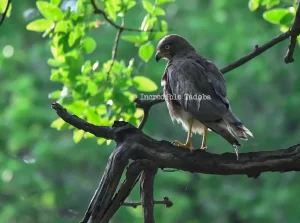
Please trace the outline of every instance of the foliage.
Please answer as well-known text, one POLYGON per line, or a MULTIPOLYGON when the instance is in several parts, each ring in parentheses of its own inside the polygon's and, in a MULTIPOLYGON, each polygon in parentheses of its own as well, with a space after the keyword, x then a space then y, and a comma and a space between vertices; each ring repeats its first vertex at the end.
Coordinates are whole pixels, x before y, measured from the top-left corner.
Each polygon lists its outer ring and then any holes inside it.
MULTIPOLYGON (((212 0, 208 1, 174 1, 170 0, 142 1, 96 1, 99 8, 104 9, 111 19, 120 25, 124 17, 125 27, 147 30, 142 32, 123 31, 114 65, 107 79, 107 72, 110 68, 115 37, 118 30, 110 25, 100 14, 95 15, 89 1, 52 0, 48 1, 13 1, 10 15, 1 26, 0 50, 0 146, 0 222, 44 223, 79 222, 98 184, 113 146, 97 145, 95 138, 80 140, 87 136, 81 131, 74 131, 73 137, 62 120, 53 121, 57 117, 50 107, 52 100, 59 100, 72 112, 96 124, 110 125, 113 120, 122 118, 136 124, 142 113, 133 109, 132 100, 136 95, 147 92, 156 93, 160 91, 158 87, 165 64, 154 62, 152 50, 160 36, 164 35, 167 29, 184 36, 205 56, 222 67, 252 50, 256 44, 262 44, 277 35, 282 25, 277 14, 274 21, 279 21, 278 26, 265 21, 263 15, 268 10, 293 8, 292 2, 282 1, 276 5, 270 4, 277 1, 252 1, 254 12, 250 12, 245 1, 212 0), (48 127, 52 124, 61 131, 48 127), (147 32, 152 28, 160 32, 147 32), (25 27, 38 32, 27 31, 25 27)), ((300 217, 296 209, 298 202, 300 181, 297 173, 265 174, 255 180, 240 176, 227 176, 199 175, 182 172, 169 173, 159 171, 155 184, 155 199, 168 196, 175 205, 169 209, 156 205, 155 212, 157 222, 258 222, 297 222, 300 217)), ((288 66, 282 61, 289 42, 284 42, 240 68, 225 75, 230 100, 234 111, 254 134, 255 138, 243 143, 242 151, 254 151, 285 148, 289 145, 299 143, 300 126, 299 107, 300 101, 299 74, 300 64, 296 62, 288 66)), ((185 134, 181 126, 171 122, 166 106, 162 104, 153 108, 144 131, 155 138, 167 140, 184 139, 185 134)), ((142 222, 141 208, 122 207, 111 222, 142 222)), ((208 135, 208 150, 217 153, 232 152, 232 148, 212 132, 208 135)), ((138 186, 128 200, 139 201, 138 186)), ((195 146, 200 146, 201 137, 197 135, 193 137, 195 146)), ((0 8, 2 12, 7 0, 0 0, 0 8)), ((295 50, 295 61, 300 59, 299 50, 295 50)))
MULTIPOLYGON (((101 28, 102 24, 93 16, 94 10, 89 0, 78 1, 75 9, 68 8, 62 11, 60 7, 61 1, 37 1, 36 5, 43 18, 39 18, 29 23, 26 28, 32 31, 43 32, 43 37, 49 37, 52 57, 48 59, 48 64, 52 67, 51 72, 50 80, 59 82, 63 84, 62 90, 56 90, 49 95, 51 99, 57 100, 64 104, 68 110, 84 118, 89 122, 100 125, 112 125, 113 121, 121 119, 137 124, 142 112, 135 112, 133 101, 136 96, 136 89, 142 92, 149 92, 157 90, 157 85, 148 78, 144 76, 134 76, 134 60, 133 58, 128 61, 111 59, 103 63, 101 63, 93 57, 89 57, 97 48, 97 41, 89 35, 91 29, 101 28)), ((157 1, 154 5, 148 1, 143 1, 143 7, 146 13, 140 28, 143 31, 139 34, 123 36, 123 39, 133 42, 137 46, 139 46, 139 57, 146 62, 151 58, 154 52, 154 47, 151 41, 159 39, 166 34, 167 26, 165 20, 159 20, 159 17, 165 14, 164 10, 157 5, 163 5, 167 1, 157 1), (150 32, 151 29, 162 30, 158 32, 150 32)), ((125 15, 136 5, 136 1, 98 1, 98 5, 103 5, 110 19, 115 23, 119 18, 124 19, 125 15)), ((74 130, 74 141, 79 142, 82 137, 90 137, 91 135, 78 130, 74 130)), ((53 122, 51 126, 57 129, 62 129, 64 124, 60 118, 53 122)), ((99 144, 104 140, 98 140, 99 144)), ((100 45, 97 50, 101 49, 100 45)))
MULTIPOLYGON (((263 14, 263 18, 267 21, 273 24, 279 25, 282 32, 284 32, 288 31, 291 27, 295 18, 296 10, 298 4, 296 0, 292 5, 289 3, 284 2, 286 1, 274 0, 250 0, 249 3, 249 8, 252 12, 253 11, 257 10, 259 6, 265 7, 267 9, 263 14)), ((300 37, 298 37, 298 42, 300 46, 300 37)))

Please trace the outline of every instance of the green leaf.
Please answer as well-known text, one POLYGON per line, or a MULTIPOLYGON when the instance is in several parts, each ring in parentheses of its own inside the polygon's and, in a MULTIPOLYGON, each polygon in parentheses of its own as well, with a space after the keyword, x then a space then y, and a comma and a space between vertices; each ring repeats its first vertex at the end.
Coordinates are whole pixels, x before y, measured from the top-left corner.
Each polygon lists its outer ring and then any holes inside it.
POLYGON ((57 21, 62 20, 64 16, 63 12, 56 6, 50 3, 43 1, 37 1, 36 5, 40 12, 45 18, 50 20, 57 21))
POLYGON ((147 43, 143 45, 139 48, 139 54, 140 58, 144 60, 146 62, 150 61, 149 60, 152 56, 154 52, 154 47, 151 43, 147 43))
POLYGON ((75 143, 76 143, 80 142, 83 137, 85 132, 82 130, 75 129, 73 132, 73 139, 75 143))
POLYGON ((292 25, 295 17, 295 14, 288 12, 290 13, 288 13, 281 18, 280 23, 281 25, 290 26, 292 25))
POLYGON ((114 21, 116 21, 116 17, 117 17, 116 13, 116 9, 115 9, 113 4, 108 1, 105 2, 105 7, 106 11, 111 19, 114 21))
POLYGON ((259 6, 260 0, 249 0, 248 6, 250 10, 251 11, 255 11, 259 6))
MULTIPOLYGON (((8 0, 0 0, 0 13, 4 13, 5 10, 7 6, 8 2, 8 0)), ((6 16, 6 17, 10 17, 12 7, 12 3, 10 3, 6 16)))
POLYGON ((64 126, 65 125, 66 125, 65 121, 63 119, 59 118, 57 119, 51 123, 51 127, 57 129, 57 130, 61 130, 64 126))
POLYGON ((148 92, 152 92, 158 89, 157 85, 150 79, 144 76, 136 76, 133 78, 133 82, 136 88, 140 91, 148 92))
POLYGON ((156 0, 156 5, 159 5, 172 2, 175 2, 175 0, 156 0))
POLYGON ((165 12, 162 8, 156 7, 153 12, 154 15, 159 16, 164 16, 165 14, 165 12))
POLYGON ((151 14, 152 13, 154 8, 152 4, 148 1, 144 0, 143 3, 143 7, 147 12, 151 14))
POLYGON ((54 24, 54 22, 46 19, 37 19, 39 20, 35 20, 29 23, 26 27, 27 30, 38 32, 43 32, 47 30, 47 29, 52 27, 54 24))
POLYGON ((51 3, 54 5, 58 6, 61 2, 61 0, 51 0, 51 3))
POLYGON ((268 0, 266 4, 266 8, 269 9, 279 4, 280 2, 280 0, 268 0))
POLYGON ((127 7, 127 11, 128 10, 136 5, 136 2, 134 1, 129 1, 126 6, 127 7))
POLYGON ((48 98, 53 99, 59 99, 61 95, 61 91, 59 90, 58 90, 51 92, 48 96, 48 98))
POLYGON ((66 21, 60 21, 56 24, 55 28, 55 32, 60 32, 67 33, 68 29, 68 22, 66 21))
POLYGON ((97 45, 95 40, 92 38, 90 37, 86 37, 88 38, 85 38, 83 43, 83 47, 86 53, 89 54, 93 52, 96 48, 97 45))
POLYGON ((281 8, 277 8, 279 9, 274 9, 264 12, 263 17, 266 20, 271 23, 275 24, 279 24, 281 19, 288 13, 289 13, 289 10, 287 9, 281 8))

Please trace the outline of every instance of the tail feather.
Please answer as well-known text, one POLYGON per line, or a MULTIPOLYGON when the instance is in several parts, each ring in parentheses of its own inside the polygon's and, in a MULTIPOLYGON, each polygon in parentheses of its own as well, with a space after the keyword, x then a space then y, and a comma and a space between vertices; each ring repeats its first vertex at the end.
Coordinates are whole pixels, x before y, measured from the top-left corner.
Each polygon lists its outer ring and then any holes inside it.
POLYGON ((223 121, 225 120, 219 120, 221 121, 209 122, 203 122, 203 124, 213 131, 220 135, 227 141, 232 145, 241 146, 240 142, 238 140, 230 130, 228 125, 223 121))
POLYGON ((233 124, 230 124, 230 128, 235 135, 239 138, 243 140, 248 140, 248 136, 247 135, 251 136, 253 139, 253 135, 249 129, 248 129, 243 125, 239 125, 237 126, 233 124))

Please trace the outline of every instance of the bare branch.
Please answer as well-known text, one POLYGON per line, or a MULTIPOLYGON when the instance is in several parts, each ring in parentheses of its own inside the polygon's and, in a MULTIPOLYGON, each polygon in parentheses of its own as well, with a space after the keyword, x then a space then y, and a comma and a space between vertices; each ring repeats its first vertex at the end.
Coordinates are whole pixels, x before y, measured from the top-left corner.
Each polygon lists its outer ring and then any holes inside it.
MULTIPOLYGON (((169 199, 168 197, 163 197, 163 200, 154 201, 154 205, 157 204, 161 204, 166 205, 164 206, 168 208, 173 206, 173 204, 169 199)), ((125 202, 124 204, 123 202, 123 206, 129 206, 127 207, 137 208, 140 204, 141 206, 141 202, 125 202)))
POLYGON ((4 11, 0 20, 0 25, 3 23, 6 17, 9 7, 11 3, 11 0, 8 0, 6 7, 4 11))
POLYGON ((138 128, 139 130, 140 128, 141 131, 145 124, 148 119, 150 108, 154 105, 160 103, 164 101, 162 95, 163 95, 161 92, 160 94, 156 96, 153 100, 142 100, 138 98, 135 99, 134 102, 137 108, 139 108, 143 109, 144 113, 144 115, 138 128))
POLYGON ((86 132, 89 132, 94 135, 98 137, 101 137, 107 139, 115 139, 115 134, 117 129, 114 127, 108 127, 96 126, 81 119, 75 115, 72 115, 68 113, 66 109, 56 102, 55 102, 53 103, 52 104, 52 108, 56 111, 57 115, 65 121, 73 126, 78 129, 83 130, 86 132))
POLYGON ((290 30, 276 37, 260 47, 256 46, 255 48, 252 52, 245 56, 228 65, 221 69, 220 68, 221 73, 225 74, 226 73, 237 68, 246 63, 254 58, 258 56, 267 50, 271 48, 275 45, 279 43, 288 38, 291 34, 290 30))
POLYGON ((110 67, 107 73, 107 79, 112 69, 116 58, 118 47, 119 42, 121 35, 123 31, 124 22, 124 18, 122 18, 122 23, 121 28, 118 29, 115 40, 114 45, 112 51, 112 59, 110 67))
POLYGON ((105 11, 97 7, 96 2, 95 4, 95 0, 91 0, 91 3, 93 7, 94 11, 96 14, 100 14, 103 15, 104 18, 109 24, 118 29, 127 30, 125 31, 140 32, 162 32, 160 31, 156 31, 152 29, 148 30, 143 30, 135 28, 125 27, 119 25, 111 20, 108 16, 105 11))
POLYGON ((294 62, 294 60, 293 56, 294 50, 296 46, 297 41, 297 37, 300 33, 300 3, 298 3, 298 5, 294 22, 292 28, 290 32, 291 32, 290 44, 289 44, 287 53, 284 58, 285 63, 289 63, 294 62))

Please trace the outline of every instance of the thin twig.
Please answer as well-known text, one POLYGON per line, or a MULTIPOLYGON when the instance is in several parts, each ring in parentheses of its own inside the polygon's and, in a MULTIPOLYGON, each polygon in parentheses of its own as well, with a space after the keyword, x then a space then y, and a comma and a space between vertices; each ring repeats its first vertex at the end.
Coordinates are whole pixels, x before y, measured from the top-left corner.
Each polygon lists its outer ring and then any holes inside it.
POLYGON ((164 101, 162 92, 161 94, 157 95, 156 96, 154 99, 150 100, 142 100, 138 98, 135 99, 134 102, 137 108, 139 108, 143 109, 144 113, 144 115, 142 119, 138 128, 140 130, 142 130, 145 124, 148 119, 150 108, 154 105, 164 101))
POLYGON ((271 48, 275 45, 290 37, 292 32, 288 31, 284 33, 283 33, 261 46, 256 46, 254 50, 250 53, 243 57, 224 67, 221 70, 220 68, 221 73, 225 74, 226 73, 237 68, 246 63, 254 58, 258 56, 267 50, 271 48))
MULTIPOLYGON (((163 197, 163 200, 155 201, 154 200, 154 204, 161 204, 166 205, 164 206, 168 208, 173 206, 173 204, 169 199, 168 197, 163 197)), ((136 208, 141 205, 141 202, 125 202, 121 205, 131 207, 133 208, 136 208)))
POLYGON ((289 44, 288 48, 287 53, 284 58, 285 63, 289 63, 294 62, 293 53, 294 55, 294 50, 296 46, 297 41, 297 37, 300 33, 300 3, 298 3, 298 5, 294 21, 293 25, 290 32, 291 32, 290 44, 289 44))
POLYGON ((110 73, 113 67, 117 54, 119 41, 122 33, 123 31, 124 22, 124 18, 122 18, 122 23, 121 28, 118 29, 115 40, 114 45, 112 51, 112 59, 109 70, 108 69, 107 76, 107 80, 108 78, 110 73))
POLYGON ((97 7, 97 4, 96 6, 95 0, 91 0, 91 3, 93 7, 94 11, 96 14, 100 14, 103 15, 104 19, 110 24, 114 27, 118 29, 122 29, 127 31, 138 32, 162 32, 158 30, 157 31, 152 29, 148 30, 144 30, 140 29, 127 27, 123 27, 112 21, 108 16, 105 11, 97 7))
POLYGON ((0 22, 0 26, 4 21, 6 16, 10 5, 11 4, 11 0, 8 0, 5 10, 2 15, 0 22))

